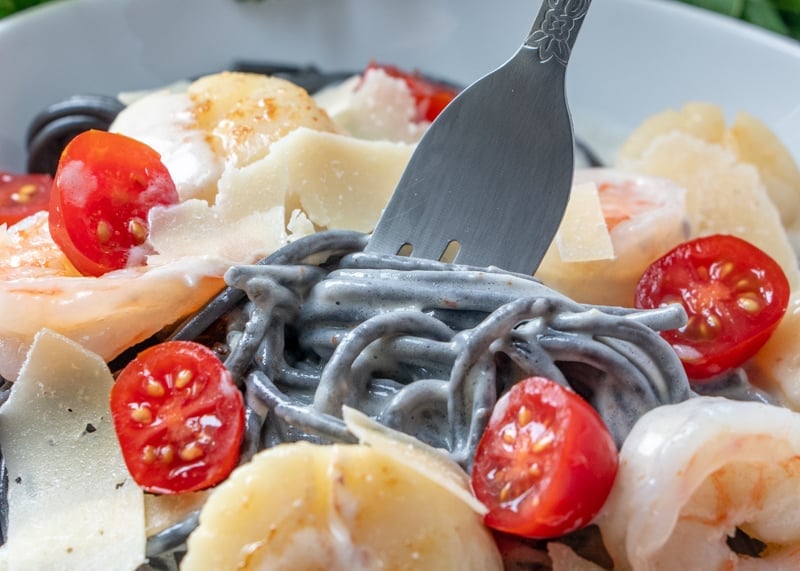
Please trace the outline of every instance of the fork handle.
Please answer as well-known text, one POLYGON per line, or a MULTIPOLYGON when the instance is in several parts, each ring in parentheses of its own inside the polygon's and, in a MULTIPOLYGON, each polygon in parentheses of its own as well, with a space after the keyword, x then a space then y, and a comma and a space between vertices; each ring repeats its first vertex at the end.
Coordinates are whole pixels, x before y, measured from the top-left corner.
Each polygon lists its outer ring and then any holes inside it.
POLYGON ((537 51, 540 63, 554 62, 566 66, 583 20, 591 4, 591 0, 543 0, 541 7, 530 33, 524 45, 537 51))

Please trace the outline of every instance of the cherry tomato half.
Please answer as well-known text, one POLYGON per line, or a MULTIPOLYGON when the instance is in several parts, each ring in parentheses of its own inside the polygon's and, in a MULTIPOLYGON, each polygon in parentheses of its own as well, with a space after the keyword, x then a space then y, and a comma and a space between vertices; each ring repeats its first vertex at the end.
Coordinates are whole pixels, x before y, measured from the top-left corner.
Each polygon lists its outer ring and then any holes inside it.
POLYGON ((49 211, 49 224, 52 237, 79 272, 88 275, 101 275, 109 271, 144 262, 143 247, 149 234, 148 213, 153 206, 178 203, 178 196, 175 184, 157 152, 145 144, 122 135, 92 130, 78 135, 68 145, 62 154, 55 176, 49 211))
POLYGON ((454 98, 459 91, 451 86, 435 82, 425 78, 418 72, 407 72, 395 66, 371 62, 366 69, 381 69, 389 76, 404 80, 414 98, 417 109, 417 120, 433 121, 439 114, 454 98))
POLYGON ((615 479, 618 463, 618 454, 614 441, 605 424, 595 410, 576 393, 546 378, 532 377, 515 384, 496 404, 487 427, 476 449, 471 479, 475 496, 490 509, 485 518, 486 525, 494 529, 524 537, 539 538, 556 537, 583 527, 591 522, 605 502, 615 479))
POLYGON ((741 365, 755 354, 767 341, 787 309, 790 292, 789 283, 780 266, 764 252, 746 241, 731 235, 711 235, 681 244, 650 265, 638 283, 635 301, 638 308, 652 308, 671 303, 681 303, 688 314, 688 323, 679 329, 660 333, 673 347, 682 361, 688 377, 694 381, 701 381, 741 365))
POLYGON ((114 424, 125 462, 135 481, 145 490, 158 493, 177 493, 193 491, 213 486, 227 477, 237 463, 244 429, 244 407, 242 395, 233 382, 230 372, 210 349, 198 343, 186 341, 168 341, 149 348, 141 353, 122 370, 112 388, 110 400, 114 424))
POLYGON ((11 225, 26 217, 39 211, 48 209, 53 178, 46 174, 16 174, 0 171, 0 223, 11 225))

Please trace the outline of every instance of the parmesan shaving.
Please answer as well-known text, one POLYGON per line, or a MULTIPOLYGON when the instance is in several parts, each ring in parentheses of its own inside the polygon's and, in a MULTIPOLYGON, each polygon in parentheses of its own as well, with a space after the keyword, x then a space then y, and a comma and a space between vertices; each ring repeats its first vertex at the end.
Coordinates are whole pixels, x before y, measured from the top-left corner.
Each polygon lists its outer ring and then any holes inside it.
POLYGON ((57 333, 44 330, 37 334, 8 400, 0 411, 0 443, 7 463, 9 482, 9 523, 7 553, 9 571, 38 569, 124 571, 134 570, 145 561, 145 533, 143 494, 127 472, 115 433, 109 408, 109 392, 114 380, 103 359, 57 333))
POLYGON ((268 156, 249 167, 228 172, 220 182, 220 190, 217 200, 220 210, 227 219, 238 217, 264 205, 281 204, 285 196, 287 208, 300 207, 314 224, 321 228, 334 229, 348 229, 365 232, 372 230, 383 208, 391 195, 414 148, 411 144, 361 140, 341 135, 300 127, 272 145, 268 156))
POLYGON ((175 494, 162 495, 156 494, 144 494, 144 505, 147 536, 152 536, 175 524, 179 523, 203 506, 211 490, 201 490, 203 491, 175 494))
POLYGON ((575 184, 572 188, 570 198, 563 218, 556 236, 556 243, 562 260, 566 262, 579 262, 599 260, 608 260, 614 258, 614 248, 607 227, 603 213, 597 188, 594 183, 575 184))
POLYGON ((373 229, 414 148, 412 144, 360 140, 346 136, 299 127, 271 145, 269 154, 246 167, 229 167, 220 179, 218 196, 214 204, 195 199, 172 206, 154 208, 150 214, 150 241, 160 253, 147 259, 150 265, 164 264, 199 252, 232 263, 250 263, 273 252, 291 240, 321 229, 345 229, 368 232, 373 229))
POLYGON ((362 412, 349 407, 344 407, 343 415, 347 428, 363 444, 369 445, 379 453, 387 456, 424 476, 461 500, 480 515, 485 515, 489 510, 472 494, 467 474, 447 456, 444 451, 432 447, 407 434, 392 430, 372 420, 362 412))
POLYGON ((173 206, 153 208, 150 213, 151 234, 150 239, 159 253, 148 258, 148 264, 152 266, 166 265, 201 253, 212 258, 224 261, 224 265, 239 263, 250 263, 275 251, 286 243, 287 235, 284 222, 285 214, 283 206, 275 206, 268 209, 252 211, 240 218, 226 218, 217 207, 209 207, 206 202, 194 199, 173 206))
POLYGON ((314 223, 329 229, 349 229, 364 232, 372 230, 396 186, 414 148, 411 144, 376 141, 366 141, 335 135, 302 130, 297 135, 297 139, 283 142, 288 146, 290 142, 294 145, 294 157, 287 156, 292 190, 296 193, 303 208, 314 223), (302 164, 317 164, 317 170, 309 173, 302 164))
POLYGON ((338 85, 326 88, 314 95, 315 102, 328 112, 329 116, 350 134, 361 139, 417 142, 431 123, 427 121, 416 122, 417 108, 415 100, 406 82, 402 79, 389 76, 383 69, 367 69, 366 74, 354 76, 338 85))

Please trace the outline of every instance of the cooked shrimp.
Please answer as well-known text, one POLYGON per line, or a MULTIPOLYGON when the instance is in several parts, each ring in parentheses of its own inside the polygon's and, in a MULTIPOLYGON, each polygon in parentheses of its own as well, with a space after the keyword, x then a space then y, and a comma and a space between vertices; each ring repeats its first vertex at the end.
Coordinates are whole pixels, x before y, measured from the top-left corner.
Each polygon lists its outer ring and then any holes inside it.
POLYGON ((777 395, 784 406, 800 411, 800 291, 793 291, 787 311, 771 337, 749 365, 748 371, 751 381, 777 395))
POLYGON ((49 235, 46 212, 40 212, 7 229, 0 229, 0 314, 4 315, 0 328, 0 375, 8 379, 15 379, 35 334, 42 328, 52 329, 78 342, 109 360, 130 346, 145 339, 199 307, 224 285, 221 276, 225 269, 223 265, 210 259, 190 258, 154 269, 134 268, 112 272, 101 277, 79 276, 49 235))
MULTIPOLYGON (((544 258, 536 276, 549 286, 583 303, 632 306, 636 284, 646 268, 651 262, 688 237, 684 206, 684 189, 666 179, 609 169, 585 169, 576 172, 575 185, 590 182, 596 185, 603 218, 613 246, 613 257, 589 261, 567 261, 558 246, 558 236, 544 258)), ((574 231, 586 230, 584 224, 574 231)))
POLYGON ((679 404, 656 408, 641 417, 622 447, 617 480, 598 522, 617 571, 697 570, 800 569, 800 414, 762 403, 733 401, 717 397, 697 397, 679 404), (758 557, 736 553, 727 543, 738 531, 765 545, 758 557))
POLYGON ((260 452, 212 492, 200 515, 200 526, 188 539, 188 553, 181 566, 187 571, 230 569, 313 570, 409 570, 414 569, 496 571, 503 569, 500 554, 489 530, 483 525, 481 515, 486 510, 470 494, 467 475, 445 455, 405 435, 381 427, 357 411, 344 411, 348 423, 368 445, 285 443, 260 452))
POLYGON ((0 280, 4 281, 28 278, 67 277, 80 275, 73 267, 50 236, 48 228, 48 218, 45 212, 39 212, 22 220, 11 227, 0 226, 0 280))

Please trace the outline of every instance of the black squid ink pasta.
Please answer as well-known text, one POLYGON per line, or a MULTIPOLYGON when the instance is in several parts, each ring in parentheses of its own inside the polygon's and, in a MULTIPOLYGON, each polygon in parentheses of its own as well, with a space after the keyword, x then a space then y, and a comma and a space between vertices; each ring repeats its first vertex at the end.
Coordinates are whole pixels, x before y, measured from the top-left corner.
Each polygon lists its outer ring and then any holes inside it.
MULTIPOLYGON (((172 339, 199 340, 216 348, 245 394, 247 431, 240 461, 245 462, 257 451, 284 442, 303 440, 317 443, 354 442, 340 417, 343 404, 361 410, 384 424, 447 450, 454 460, 468 470, 475 447, 498 396, 519 379, 537 374, 574 388, 595 406, 620 444, 637 418, 655 406, 682 401, 690 397, 689 385, 673 350, 658 336, 658 330, 680 326, 685 315, 679 306, 647 311, 587 306, 574 302, 533 279, 495 269, 472 268, 431 261, 361 253, 368 237, 354 232, 329 231, 302 238, 255 265, 232 267, 225 276, 229 287, 172 335, 172 339)), ((196 515, 150 538, 148 551, 152 556, 180 547, 197 522, 196 515)))

